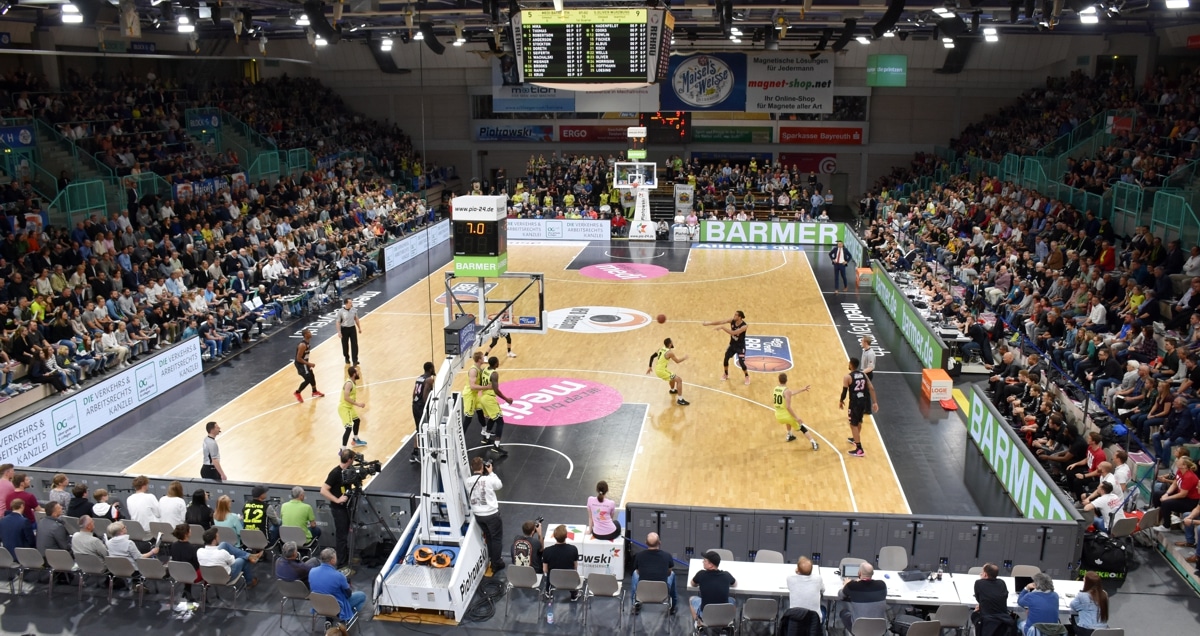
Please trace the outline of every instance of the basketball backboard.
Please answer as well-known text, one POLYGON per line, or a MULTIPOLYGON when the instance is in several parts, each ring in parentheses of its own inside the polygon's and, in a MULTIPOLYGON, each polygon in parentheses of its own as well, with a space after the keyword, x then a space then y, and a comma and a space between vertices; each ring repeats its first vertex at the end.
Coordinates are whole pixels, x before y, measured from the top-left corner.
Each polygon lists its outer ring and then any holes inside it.
POLYGON ((544 276, 540 273, 508 272, 501 276, 483 279, 456 275, 452 272, 445 272, 446 292, 439 301, 445 300, 446 307, 444 319, 447 325, 458 316, 466 314, 475 316, 481 333, 493 334, 496 329, 533 334, 545 334, 544 276), (483 319, 480 318, 480 296, 482 291, 483 319), (479 283, 482 279, 485 285, 481 288, 479 283))
POLYGON ((614 162, 613 186, 619 189, 632 187, 635 183, 642 187, 647 187, 652 189, 657 187, 657 165, 649 162, 614 162))

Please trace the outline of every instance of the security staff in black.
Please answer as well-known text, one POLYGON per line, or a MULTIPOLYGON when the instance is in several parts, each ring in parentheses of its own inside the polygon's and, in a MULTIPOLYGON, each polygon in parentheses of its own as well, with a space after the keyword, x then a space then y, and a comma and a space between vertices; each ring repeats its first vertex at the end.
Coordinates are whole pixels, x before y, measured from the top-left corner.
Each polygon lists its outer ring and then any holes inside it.
POLYGON ((330 471, 320 491, 321 495, 330 502, 330 511, 333 518, 335 529, 335 547, 339 564, 350 565, 348 539, 351 521, 348 504, 349 500, 342 476, 344 470, 351 467, 356 453, 349 449, 343 449, 339 454, 340 464, 330 471))
POLYGON ((856 446, 849 454, 856 457, 861 457, 865 456, 861 443, 860 431, 863 418, 868 412, 878 412, 878 407, 875 391, 870 380, 859 368, 860 362, 858 358, 849 358, 849 373, 843 377, 843 389, 838 408, 845 408, 848 396, 850 400, 849 411, 849 423, 853 435, 847 440, 856 446))
POLYGON ((409 462, 415 464, 420 463, 419 447, 420 435, 419 429, 426 405, 434 385, 435 375, 435 368, 433 362, 425 362, 423 368, 423 374, 416 379, 413 390, 412 399, 412 411, 417 432, 414 438, 414 446, 409 462))
POLYGON ((342 308, 337 311, 335 318, 338 325, 344 360, 347 365, 353 364, 355 366, 359 366, 359 348, 357 335, 363 331, 357 313, 357 308, 353 306, 352 301, 347 297, 342 308))

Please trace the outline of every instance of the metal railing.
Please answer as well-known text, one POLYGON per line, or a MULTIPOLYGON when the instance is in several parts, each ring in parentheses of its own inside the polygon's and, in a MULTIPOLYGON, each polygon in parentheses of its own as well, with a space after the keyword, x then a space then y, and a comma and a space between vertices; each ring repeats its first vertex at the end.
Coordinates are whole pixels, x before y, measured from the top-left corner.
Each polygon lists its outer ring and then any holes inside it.
POLYGON ((1164 179, 1163 188, 1170 189, 1194 189, 1193 184, 1196 179, 1198 166, 1200 168, 1200 160, 1193 160, 1173 171, 1164 179))
POLYGON ((1144 190, 1138 186, 1123 182, 1118 182, 1113 185, 1112 192, 1112 217, 1109 221, 1117 231, 1127 234, 1131 234, 1133 229, 1143 224, 1142 219, 1144 211, 1144 190))
POLYGON ((1185 197, 1169 192, 1159 191, 1155 194, 1150 226, 1152 233, 1162 236, 1167 240, 1174 238, 1179 238, 1184 246, 1196 245, 1200 240, 1200 220, 1196 216, 1193 208, 1185 197))
POLYGON ((63 218, 66 227, 72 227, 78 215, 82 214, 82 219, 95 212, 106 216, 108 212, 107 185, 102 179, 71 182, 47 207, 57 212, 50 218, 53 224, 57 217, 63 218))

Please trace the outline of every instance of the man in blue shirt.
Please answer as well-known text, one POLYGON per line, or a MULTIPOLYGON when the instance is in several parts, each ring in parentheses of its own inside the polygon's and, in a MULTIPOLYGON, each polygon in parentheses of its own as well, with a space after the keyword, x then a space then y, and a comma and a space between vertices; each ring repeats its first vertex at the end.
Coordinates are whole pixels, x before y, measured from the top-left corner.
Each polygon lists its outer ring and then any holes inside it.
POLYGON ((35 547, 35 538, 32 524, 24 515, 24 501, 20 499, 13 499, 4 515, 0 520, 0 539, 15 559, 16 555, 15 550, 20 547, 35 547))
POLYGON ((1018 605, 1028 610, 1025 620, 1020 623, 1020 628, 1025 636, 1041 636, 1035 626, 1040 623, 1059 623, 1059 598, 1053 587, 1053 581, 1049 576, 1043 573, 1033 575, 1033 581, 1020 591, 1018 598, 1018 605))
POLYGON ((332 548, 324 548, 319 555, 320 565, 314 568, 309 573, 308 580, 311 592, 331 595, 338 600, 341 610, 338 618, 344 622, 348 621, 362 608, 366 601, 366 594, 361 591, 352 591, 346 576, 337 570, 337 563, 336 550, 332 548))

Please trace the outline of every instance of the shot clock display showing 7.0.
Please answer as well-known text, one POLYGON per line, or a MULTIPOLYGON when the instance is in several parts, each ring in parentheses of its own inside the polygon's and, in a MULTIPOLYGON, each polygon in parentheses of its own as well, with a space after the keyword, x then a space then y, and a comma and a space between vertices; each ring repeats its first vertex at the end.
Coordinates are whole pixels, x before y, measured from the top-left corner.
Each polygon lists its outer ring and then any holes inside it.
POLYGON ((496 256, 506 251, 506 224, 502 221, 453 221, 454 254, 460 256, 496 256))

